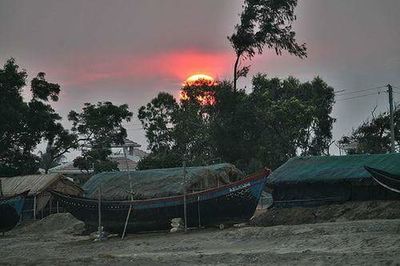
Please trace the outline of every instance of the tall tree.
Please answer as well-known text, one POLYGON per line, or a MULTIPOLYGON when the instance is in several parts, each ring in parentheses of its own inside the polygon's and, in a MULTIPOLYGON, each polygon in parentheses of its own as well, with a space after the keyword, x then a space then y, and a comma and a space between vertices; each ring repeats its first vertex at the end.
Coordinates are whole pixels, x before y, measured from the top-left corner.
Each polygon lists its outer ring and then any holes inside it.
POLYGON ((107 158, 111 153, 111 146, 114 144, 119 145, 123 144, 127 136, 126 129, 121 125, 125 121, 130 121, 132 114, 128 109, 128 105, 124 104, 119 106, 114 105, 110 102, 99 102, 96 104, 85 103, 82 112, 71 111, 68 116, 68 119, 73 122, 72 131, 78 135, 80 144, 82 148, 82 156, 77 157, 74 161, 74 166, 78 167, 82 170, 87 170, 94 168, 94 172, 98 172, 118 170, 117 163, 111 161, 107 158))
POLYGON ((1 176, 10 176, 22 174, 31 174, 37 172, 39 165, 39 157, 33 154, 33 151, 40 142, 48 137, 54 129, 60 127, 58 122, 61 118, 54 110, 49 103, 51 101, 57 101, 60 88, 58 84, 47 82, 45 78, 45 74, 41 72, 36 77, 32 79, 31 88, 32 97, 27 103, 22 96, 22 90, 26 84, 27 75, 25 70, 20 70, 14 59, 9 59, 0 71, 0 173, 1 176))
POLYGON ((210 143, 209 126, 209 111, 214 102, 214 95, 215 86, 208 81, 199 81, 184 86, 181 91, 181 98, 179 104, 172 95, 165 93, 161 93, 148 104, 140 108, 138 116, 145 130, 151 152, 150 155, 140 161, 138 167, 140 169, 170 167, 181 166, 184 159, 188 165, 203 165, 213 157, 213 148, 210 143))
POLYGON ((247 75, 250 66, 241 65, 245 58, 251 60, 257 52, 261 54, 266 46, 269 49, 273 49, 277 55, 281 55, 284 50, 291 54, 303 58, 307 56, 305 44, 297 44, 295 37, 295 33, 292 29, 292 24, 296 18, 294 10, 297 5, 297 0, 244 0, 243 10, 240 16, 240 23, 235 26, 235 32, 228 38, 235 52, 236 56, 234 67, 234 73, 233 84, 235 91, 238 78, 247 75))
POLYGON ((167 151, 171 149, 174 143, 173 144, 172 130, 175 125, 176 121, 176 117, 177 111, 179 107, 178 104, 173 96, 167 93, 161 92, 158 96, 145 106, 140 107, 138 113, 138 117, 141 122, 146 133, 147 138, 149 143, 148 149, 152 152, 156 152, 167 151))

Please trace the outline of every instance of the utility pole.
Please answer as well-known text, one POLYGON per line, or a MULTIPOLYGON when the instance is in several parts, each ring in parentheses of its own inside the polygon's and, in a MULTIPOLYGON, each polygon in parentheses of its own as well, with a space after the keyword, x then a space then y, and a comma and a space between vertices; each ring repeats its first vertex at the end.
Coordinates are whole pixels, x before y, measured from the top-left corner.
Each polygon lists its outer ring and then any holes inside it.
POLYGON ((391 152, 394 153, 395 151, 395 144, 394 129, 394 125, 393 108, 393 89, 391 85, 389 84, 387 85, 388 89, 389 99, 390 117, 390 121, 391 139, 391 152))

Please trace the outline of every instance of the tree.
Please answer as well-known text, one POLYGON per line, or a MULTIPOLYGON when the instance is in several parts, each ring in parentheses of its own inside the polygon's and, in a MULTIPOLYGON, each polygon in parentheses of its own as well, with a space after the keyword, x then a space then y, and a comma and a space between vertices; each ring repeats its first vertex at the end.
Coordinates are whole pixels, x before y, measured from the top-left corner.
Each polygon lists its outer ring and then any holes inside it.
POLYGON ((96 104, 85 103, 81 114, 71 110, 67 118, 73 122, 72 131, 78 135, 80 144, 82 148, 82 156, 77 157, 74 161, 74 166, 87 171, 93 167, 95 173, 100 172, 118 170, 117 163, 111 161, 107 158, 111 153, 111 145, 122 145, 127 136, 126 129, 121 125, 125 121, 130 122, 132 114, 128 109, 128 105, 124 104, 119 106, 114 105, 110 102, 99 102, 96 104))
POLYGON ((27 75, 25 70, 20 71, 14 59, 9 59, 3 67, 0 71, 0 176, 8 176, 37 173, 39 165, 39 157, 33 154, 33 151, 40 142, 48 137, 53 129, 58 127, 58 122, 61 118, 54 110, 49 103, 51 101, 57 101, 60 88, 58 84, 47 82, 45 78, 45 74, 41 71, 31 82, 31 89, 32 97, 29 102, 25 102, 22 96, 22 90, 26 84, 27 75))
POLYGON ((245 0, 240 18, 240 24, 235 25, 235 32, 228 38, 236 54, 236 58, 234 66, 234 71, 233 86, 235 91, 238 78, 247 75, 250 66, 241 66, 242 59, 247 59, 251 60, 257 52, 261 54, 264 48, 273 49, 277 55, 281 55, 284 50, 291 54, 303 58, 307 56, 305 44, 297 44, 295 37, 295 33, 292 29, 292 24, 296 18, 294 14, 294 9, 297 4, 297 0, 245 0))
POLYGON ((176 101, 173 96, 167 93, 161 92, 158 96, 145 106, 140 107, 138 113, 138 117, 141 122, 146 133, 147 138, 149 143, 148 149, 152 152, 158 152, 167 151, 171 149, 173 145, 172 129, 175 125, 176 121, 176 117, 177 111, 179 107, 176 101))
POLYGON ((146 136, 151 136, 151 147, 167 146, 166 150, 153 149, 149 157, 139 163, 139 167, 154 168, 180 166, 184 158, 188 165, 203 165, 215 161, 221 161, 233 163, 246 172, 251 172, 266 166, 274 169, 293 156, 302 155, 319 155, 328 154, 329 147, 332 137, 332 125, 335 119, 330 116, 334 102, 333 88, 329 87, 324 81, 317 77, 313 81, 303 83, 292 77, 282 80, 278 78, 268 79, 266 75, 258 75, 253 78, 253 85, 252 92, 248 94, 243 90, 235 90, 230 82, 220 82, 213 85, 200 84, 183 86, 182 91, 184 96, 177 104, 171 95, 167 97, 158 97, 141 110, 146 110, 146 115, 139 117, 146 131, 146 136), (160 116, 160 110, 152 105, 160 99, 169 99, 173 104, 165 104, 161 106, 174 106, 161 113, 169 114, 160 120, 154 118, 160 116), (163 143, 167 138, 169 145, 157 145, 163 143))
POLYGON ((253 78, 253 91, 249 94, 250 106, 253 106, 253 112, 256 118, 254 135, 258 141, 255 145, 256 149, 256 158, 261 160, 262 164, 275 168, 290 158, 299 155, 327 155, 332 137, 332 126, 335 119, 330 116, 334 102, 334 97, 333 88, 329 86, 318 77, 311 82, 300 83, 300 81, 291 77, 285 80, 281 80, 277 78, 269 79, 264 75, 258 75, 253 78))
POLYGON ((41 152, 40 165, 47 175, 49 169, 58 165, 60 160, 63 158, 66 153, 73 149, 77 149, 79 146, 77 136, 76 134, 72 134, 67 130, 64 129, 62 125, 59 123, 46 135, 47 143, 45 152, 41 152))
POLYGON ((149 143, 150 155, 140 161, 138 165, 138 169, 160 168, 181 166, 184 159, 188 165, 203 165, 213 157, 212 147, 209 140, 209 117, 208 113, 213 102, 213 94, 216 87, 206 80, 189 84, 185 84, 181 91, 182 96, 179 103, 174 98, 171 94, 161 93, 148 104, 140 108, 138 116, 145 130, 147 139, 149 143))
MULTIPOLYGON (((377 116, 373 116, 372 118, 365 121, 348 136, 343 136, 339 141, 339 145, 343 147, 347 154, 370 154, 387 153, 391 152, 390 118, 388 112, 383 112, 377 116)), ((400 109, 396 108, 394 112, 395 138, 396 148, 397 152, 399 150, 400 136, 400 109)))

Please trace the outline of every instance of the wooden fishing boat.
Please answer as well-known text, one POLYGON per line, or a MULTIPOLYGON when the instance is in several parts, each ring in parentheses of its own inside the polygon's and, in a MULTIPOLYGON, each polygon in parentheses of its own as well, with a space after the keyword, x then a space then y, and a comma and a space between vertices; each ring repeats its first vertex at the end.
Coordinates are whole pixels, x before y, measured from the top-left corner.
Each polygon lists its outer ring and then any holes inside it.
MULTIPOLYGON (((184 208, 185 196, 181 195, 177 196, 129 201, 101 200, 99 204, 99 200, 90 198, 69 196, 58 192, 51 192, 54 196, 67 211, 90 227, 97 228, 98 224, 98 208, 100 204, 101 212, 101 221, 102 225, 106 231, 122 233, 130 207, 131 211, 127 225, 127 231, 131 232, 170 229, 171 218, 184 218, 184 208)), ((192 193, 186 194, 187 226, 191 227, 216 225, 225 224, 231 224, 248 221, 253 215, 265 185, 266 177, 270 174, 270 170, 264 170, 244 179, 219 187, 192 193)))
POLYGON ((28 194, 29 190, 20 194, 15 195, 7 197, 0 197, 0 232, 4 233, 5 232, 10 230, 15 227, 18 223, 22 214, 25 198, 28 194))
POLYGON ((370 173, 373 179, 378 183, 384 187, 390 190, 395 192, 400 193, 400 177, 399 175, 395 175, 379 169, 371 168, 373 167, 364 166, 366 170, 370 173))

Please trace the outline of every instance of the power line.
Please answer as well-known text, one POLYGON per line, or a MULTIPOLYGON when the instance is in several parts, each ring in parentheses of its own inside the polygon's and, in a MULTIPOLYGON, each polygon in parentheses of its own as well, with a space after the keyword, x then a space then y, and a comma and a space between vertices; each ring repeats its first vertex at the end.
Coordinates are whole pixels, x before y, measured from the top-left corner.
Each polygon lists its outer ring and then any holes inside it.
POLYGON ((341 96, 351 94, 353 94, 366 91, 372 90, 376 90, 387 87, 384 85, 385 86, 374 87, 372 88, 362 89, 354 91, 341 93, 341 92, 345 90, 338 91, 334 94, 336 94, 336 96, 341 96))
POLYGON ((347 98, 339 99, 336 101, 343 101, 353 99, 365 97, 373 95, 378 95, 381 93, 379 92, 377 93, 373 93, 361 95, 351 97, 347 98))

